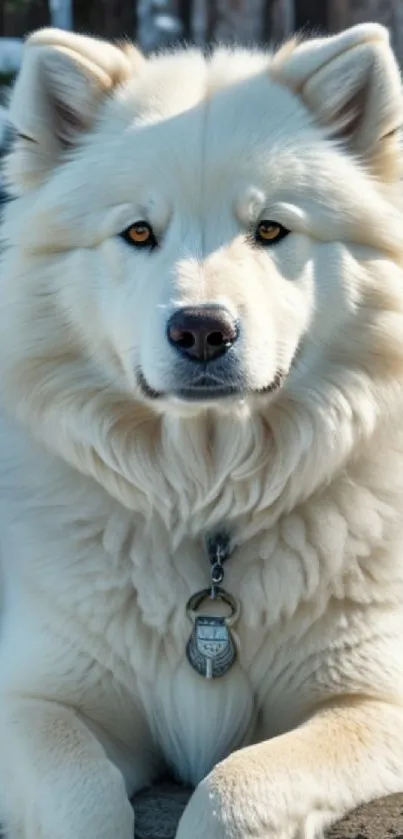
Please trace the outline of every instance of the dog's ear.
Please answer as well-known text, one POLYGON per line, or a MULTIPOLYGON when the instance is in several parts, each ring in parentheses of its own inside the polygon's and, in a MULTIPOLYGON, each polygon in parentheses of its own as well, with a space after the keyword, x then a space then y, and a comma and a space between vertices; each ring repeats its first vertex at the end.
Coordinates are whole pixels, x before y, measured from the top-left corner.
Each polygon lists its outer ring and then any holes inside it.
POLYGON ((65 150, 72 147, 82 133, 90 129, 96 117, 101 103, 115 88, 133 75, 137 67, 144 59, 134 47, 121 47, 72 33, 54 29, 44 29, 33 34, 27 41, 24 48, 22 65, 10 101, 10 118, 16 133, 16 144, 6 171, 12 187, 26 187, 38 183, 57 162, 65 150))
POLYGON ((274 79, 284 84, 299 95, 321 124, 328 128, 330 134, 341 139, 349 148, 372 168, 381 173, 391 152, 391 143, 397 152, 398 143, 397 134, 402 122, 403 104, 401 81, 398 66, 390 46, 387 29, 377 24, 360 24, 335 36, 286 45, 274 56, 271 73, 274 79))

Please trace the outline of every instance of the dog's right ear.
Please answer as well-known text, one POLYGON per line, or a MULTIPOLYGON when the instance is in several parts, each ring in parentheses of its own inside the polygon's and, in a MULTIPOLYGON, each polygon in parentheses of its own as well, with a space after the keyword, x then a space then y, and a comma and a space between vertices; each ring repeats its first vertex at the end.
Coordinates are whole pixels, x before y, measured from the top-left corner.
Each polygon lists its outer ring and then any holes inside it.
POLYGON ((90 130, 102 102, 114 89, 132 76, 145 58, 133 47, 119 47, 99 40, 55 29, 45 29, 35 33, 28 39, 24 48, 22 65, 10 100, 10 119, 16 133, 16 142, 6 166, 6 177, 13 192, 19 192, 40 182, 62 157, 65 150, 70 149, 84 132, 90 130))
POLYGON ((390 44, 389 33, 382 25, 364 23, 332 36, 286 45, 274 56, 271 72, 273 78, 286 86, 301 98, 319 124, 326 128, 328 136, 337 140, 376 175, 384 180, 399 181, 401 174, 401 128, 403 120, 403 99, 400 72, 390 44))

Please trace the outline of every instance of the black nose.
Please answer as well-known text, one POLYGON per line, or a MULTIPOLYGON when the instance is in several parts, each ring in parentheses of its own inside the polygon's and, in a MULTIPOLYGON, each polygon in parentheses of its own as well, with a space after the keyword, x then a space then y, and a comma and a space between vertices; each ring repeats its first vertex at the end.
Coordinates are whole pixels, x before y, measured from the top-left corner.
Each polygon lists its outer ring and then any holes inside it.
POLYGON ((207 307, 183 308, 174 313, 168 322, 167 331, 169 341, 181 354, 191 360, 199 362, 206 362, 217 358, 227 352, 237 339, 238 335, 238 328, 237 323, 229 311, 223 307, 217 306, 207 307))

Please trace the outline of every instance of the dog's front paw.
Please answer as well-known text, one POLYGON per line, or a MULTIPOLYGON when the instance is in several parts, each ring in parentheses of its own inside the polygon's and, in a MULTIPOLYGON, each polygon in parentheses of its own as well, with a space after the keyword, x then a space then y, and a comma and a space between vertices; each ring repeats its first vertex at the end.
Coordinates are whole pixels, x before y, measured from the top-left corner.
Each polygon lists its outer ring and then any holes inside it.
POLYGON ((251 761, 245 761, 244 751, 233 755, 221 763, 199 784, 182 816, 175 839, 246 839, 252 836, 256 839, 294 839, 298 836, 313 836, 316 831, 315 814, 307 812, 306 803, 299 802, 293 794, 292 778, 287 776, 276 776, 275 772, 265 772, 265 767, 251 761))
POLYGON ((216 766, 197 788, 184 813, 178 827, 177 839, 260 839, 312 839, 359 804, 402 790, 403 766, 401 747, 403 739, 403 716, 400 708, 383 703, 364 701, 358 697, 353 700, 349 698, 329 707, 322 708, 299 728, 268 741, 241 749, 216 766))
POLYGON ((222 814, 220 804, 217 798, 212 781, 213 772, 199 784, 192 796, 180 820, 176 835, 176 839, 207 839, 224 839, 226 832, 221 818, 222 814))

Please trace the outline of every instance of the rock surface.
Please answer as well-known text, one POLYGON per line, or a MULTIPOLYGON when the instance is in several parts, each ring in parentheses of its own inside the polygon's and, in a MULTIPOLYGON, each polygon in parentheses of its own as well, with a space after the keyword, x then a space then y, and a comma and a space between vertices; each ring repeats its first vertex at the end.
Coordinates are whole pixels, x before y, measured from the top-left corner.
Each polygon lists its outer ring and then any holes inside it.
MULTIPOLYGON (((191 792, 171 784, 164 784, 158 787, 143 791, 137 795, 134 801, 136 812, 136 839, 174 839, 177 824, 191 792)), ((326 839, 403 839, 403 794, 388 797, 363 806, 354 811, 328 831, 326 839)))
POLYGON ((328 839, 403 839, 403 794, 388 797, 363 806, 354 811, 331 829, 327 835, 328 839))

